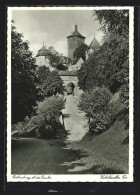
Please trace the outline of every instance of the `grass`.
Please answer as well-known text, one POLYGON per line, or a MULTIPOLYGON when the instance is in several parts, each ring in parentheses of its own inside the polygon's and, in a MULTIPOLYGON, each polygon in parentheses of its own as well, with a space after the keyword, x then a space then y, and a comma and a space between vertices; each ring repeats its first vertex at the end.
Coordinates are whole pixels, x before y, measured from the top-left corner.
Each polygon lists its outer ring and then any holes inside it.
POLYGON ((88 173, 101 174, 124 174, 128 173, 129 146, 128 145, 129 141, 128 132, 128 128, 126 131, 126 122, 124 119, 124 115, 126 115, 125 110, 124 110, 117 119, 111 127, 110 129, 103 133, 97 136, 92 136, 89 134, 86 135, 83 140, 78 143, 74 143, 72 148, 85 150, 89 155, 88 157, 82 158, 82 162, 87 163, 89 167, 88 173))
POLYGON ((63 139, 54 139, 50 140, 37 138, 21 138, 15 139, 15 137, 12 141, 12 161, 11 168, 12 174, 68 174, 67 170, 71 167, 67 166, 60 166, 65 162, 71 162, 85 156, 86 155, 79 151, 63 149, 64 146, 65 148, 65 144, 63 139))
MULTIPOLYGON (((116 120, 109 130, 97 136, 92 136, 88 133, 82 140, 78 142, 72 142, 72 144, 69 144, 73 150, 61 149, 65 146, 64 142, 64 138, 62 139, 47 140, 43 139, 30 139, 22 138, 17 140, 13 139, 12 144, 12 174, 70 174, 68 171, 69 168, 76 171, 71 174, 128 174, 129 144, 129 136, 127 120, 126 119, 128 114, 125 109, 122 109, 120 104, 120 111, 118 115, 116 120), (64 166, 59 166, 66 162, 71 162, 76 160, 77 164, 74 164, 70 167, 66 165, 64 166), (82 168, 76 169, 77 165, 82 168), (84 155, 83 150, 85 153, 84 155)), ((65 117, 69 117, 68 115, 65 117)))

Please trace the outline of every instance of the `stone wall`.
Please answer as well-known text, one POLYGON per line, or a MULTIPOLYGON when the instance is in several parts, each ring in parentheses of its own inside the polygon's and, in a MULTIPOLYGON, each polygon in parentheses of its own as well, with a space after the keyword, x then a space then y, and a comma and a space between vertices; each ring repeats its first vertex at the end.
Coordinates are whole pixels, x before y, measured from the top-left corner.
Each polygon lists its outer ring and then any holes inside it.
POLYGON ((80 96, 81 92, 82 94, 82 90, 79 89, 78 82, 78 77, 76 76, 59 76, 61 77, 63 81, 65 86, 66 86, 71 82, 75 85, 74 92, 74 96, 78 96, 76 97, 80 96))
POLYGON ((73 54, 76 48, 80 46, 80 45, 85 43, 85 39, 84 38, 75 36, 76 37, 70 36, 72 37, 68 37, 68 57, 71 59, 73 59, 73 54))
POLYGON ((39 56, 37 57, 36 58, 36 65, 41 66, 45 65, 45 66, 49 68, 51 72, 52 71, 56 69, 50 65, 50 63, 49 59, 45 56, 39 56))
POLYGON ((46 56, 40 56, 36 57, 36 64, 39 66, 45 65, 45 66, 49 67, 50 65, 49 59, 47 58, 44 57, 46 56))

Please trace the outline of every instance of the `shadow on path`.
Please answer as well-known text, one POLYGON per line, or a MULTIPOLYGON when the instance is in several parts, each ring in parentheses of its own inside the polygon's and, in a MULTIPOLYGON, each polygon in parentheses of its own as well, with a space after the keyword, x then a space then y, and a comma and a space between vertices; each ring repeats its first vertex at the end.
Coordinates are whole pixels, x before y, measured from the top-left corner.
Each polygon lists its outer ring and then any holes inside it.
POLYGON ((66 145, 62 139, 48 140, 44 139, 32 138, 19 138, 12 146, 12 174, 71 174, 67 171, 70 169, 75 167, 74 166, 80 165, 75 163, 71 163, 81 158, 86 156, 86 154, 82 153, 80 150, 76 151, 65 149, 64 148, 66 145))

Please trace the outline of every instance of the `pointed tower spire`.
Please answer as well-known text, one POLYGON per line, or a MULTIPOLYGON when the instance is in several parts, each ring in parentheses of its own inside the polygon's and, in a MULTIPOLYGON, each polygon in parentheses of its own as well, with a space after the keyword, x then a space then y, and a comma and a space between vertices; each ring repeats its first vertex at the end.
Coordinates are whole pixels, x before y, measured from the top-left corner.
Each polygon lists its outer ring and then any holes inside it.
POLYGON ((90 45, 90 48, 94 49, 98 49, 100 46, 100 45, 96 38, 95 39, 95 35, 94 33, 94 37, 90 45))

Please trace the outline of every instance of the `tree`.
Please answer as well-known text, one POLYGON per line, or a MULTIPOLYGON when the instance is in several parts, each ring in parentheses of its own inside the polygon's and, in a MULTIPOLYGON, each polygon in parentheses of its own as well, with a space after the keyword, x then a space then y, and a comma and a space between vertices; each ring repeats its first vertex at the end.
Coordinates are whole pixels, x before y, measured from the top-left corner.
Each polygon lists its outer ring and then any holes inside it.
POLYGON ((84 91, 88 91, 94 87, 97 86, 99 87, 104 86, 114 93, 118 90, 119 90, 122 85, 128 83, 129 73, 129 62, 128 58, 129 54, 129 36, 128 32, 129 26, 129 17, 128 12, 127 10, 121 11, 123 10, 105 10, 107 11, 101 10, 93 12, 95 15, 100 22, 101 24, 101 28, 105 34, 104 41, 103 45, 101 46, 99 50, 93 53, 84 63, 81 67, 81 68, 78 72, 79 84, 80 88, 84 90, 84 91))
POLYGON ((55 122, 58 121, 61 114, 61 111, 64 107, 64 103, 62 99, 58 97, 53 96, 55 97, 51 97, 45 98, 46 99, 42 102, 39 102, 37 111, 37 115, 42 116, 43 120, 47 121, 48 125, 49 123, 52 124, 53 124, 54 120, 55 122))
POLYGON ((89 92, 93 88, 97 86, 98 87, 102 87, 100 86, 104 85, 106 86, 103 78, 105 75, 103 74, 101 79, 101 76, 100 67, 98 65, 98 59, 96 55, 97 53, 96 51, 94 54, 90 55, 90 56, 81 66, 81 68, 77 71, 78 77, 78 84, 81 90, 82 89, 83 91, 87 91, 89 92))
POLYGON ((69 68, 61 63, 58 63, 56 66, 57 69, 60 70, 64 70, 64 71, 68 69, 69 68))
POLYGON ((83 44, 79 45, 79 47, 75 49, 74 54, 73 52, 73 57, 76 58, 82 58, 84 61, 86 58, 86 53, 88 46, 86 44, 83 44))
POLYGON ((42 85, 46 95, 49 96, 56 95, 57 93, 59 94, 63 94, 64 92, 63 80, 61 78, 58 73, 59 72, 53 71, 52 71, 45 80, 43 84, 42 85))
POLYGON ((87 117, 93 118, 97 118, 99 116, 97 116, 107 105, 112 96, 112 95, 109 90, 108 90, 105 88, 99 88, 97 87, 93 89, 89 92, 91 93, 83 93, 80 98, 80 101, 79 106, 81 110, 85 112, 87 117))
POLYGON ((110 103, 110 102, 112 95, 110 92, 110 91, 103 87, 104 88, 101 88, 97 87, 93 89, 88 93, 83 93, 80 98, 79 105, 78 105, 81 110, 85 112, 85 116, 89 119, 88 124, 89 122, 89 131, 92 133, 100 133, 108 129, 114 121, 116 113, 118 112, 118 110, 116 106, 116 101, 114 105, 114 103, 110 103))
POLYGON ((120 88, 121 92, 121 99, 124 104, 124 101, 126 106, 128 109, 129 96, 129 92, 128 88, 129 82, 129 36, 129 10, 99 10, 101 11, 96 11, 95 10, 94 15, 101 25, 101 29, 105 34, 105 39, 109 41, 110 44, 114 36, 115 40, 116 39, 116 43, 115 41, 112 43, 113 47, 114 48, 110 47, 110 51, 114 51, 115 52, 110 52, 110 56, 112 56, 112 59, 110 64, 115 65, 113 74, 111 75, 117 80, 114 84, 111 89, 116 85, 118 84, 120 88), (125 88, 125 97, 123 97, 123 92, 125 88))
POLYGON ((50 63, 52 66, 56 64, 57 62, 58 64, 60 60, 60 56, 56 53, 57 54, 54 54, 50 52, 49 54, 48 52, 48 58, 50 62, 50 63))
POLYGON ((33 106, 36 106, 36 102, 38 99, 38 90, 36 85, 37 79, 35 72, 36 65, 35 64, 35 59, 36 58, 32 57, 32 53, 29 49, 29 45, 28 41, 23 41, 23 36, 22 34, 17 32, 14 26, 12 24, 11 41, 11 47, 12 47, 11 51, 11 56, 12 76, 12 123, 16 123, 18 121, 22 121, 27 116, 31 116, 31 115, 33 111, 33 106))
POLYGON ((106 35, 114 33, 119 35, 126 34, 128 35, 129 29, 129 11, 127 10, 97 10, 93 12, 93 14, 100 23, 101 25, 101 29, 105 34, 106 35))
POLYGON ((50 73, 50 72, 49 68, 44 65, 42 66, 38 66, 36 69, 36 73, 38 80, 38 84, 40 85, 44 84, 43 83, 50 73))
POLYGON ((53 97, 49 97, 45 98, 42 102, 39 102, 37 107, 36 116, 32 117, 30 120, 29 124, 27 124, 28 129, 32 128, 37 127, 38 131, 38 133, 41 137, 45 137, 50 138, 54 137, 59 127, 60 126, 61 126, 59 119, 60 115, 61 117, 61 112, 64 107, 64 102, 61 98, 54 96, 53 97))
POLYGON ((45 66, 40 66, 42 67, 38 67, 38 70, 37 68, 36 73, 38 77, 38 87, 39 87, 41 92, 42 100, 47 96, 57 95, 55 94, 59 93, 57 94, 63 94, 64 92, 63 80, 62 80, 57 71, 52 71, 52 72, 45 66))

